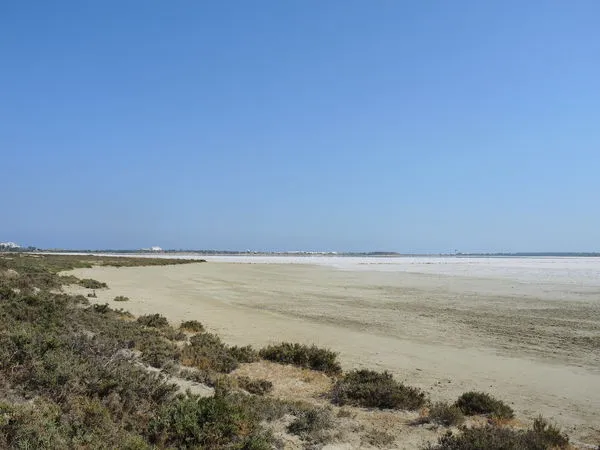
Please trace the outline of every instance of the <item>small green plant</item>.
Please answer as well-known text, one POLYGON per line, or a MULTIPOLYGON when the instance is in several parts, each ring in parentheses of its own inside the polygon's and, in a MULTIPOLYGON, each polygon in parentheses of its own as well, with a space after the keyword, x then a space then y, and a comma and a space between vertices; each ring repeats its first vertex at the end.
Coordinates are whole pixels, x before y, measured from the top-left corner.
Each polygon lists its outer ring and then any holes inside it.
POLYGON ((119 295, 120 296, 116 296, 114 299, 115 302, 125 302, 130 300, 129 298, 125 296, 119 295))
POLYGON ((237 380, 240 387, 250 393, 258 395, 264 395, 272 391, 273 385, 270 381, 262 379, 250 379, 249 377, 239 376, 237 380))
POLYGON ((384 431, 372 429, 366 433, 362 436, 361 441, 362 445, 367 445, 375 447, 389 447, 395 442, 396 438, 391 434, 384 431))
POLYGON ((286 415, 291 415, 298 416, 311 409, 314 409, 314 406, 308 403, 300 401, 285 400, 268 396, 261 396, 241 394, 231 394, 229 397, 231 400, 241 404, 250 409, 256 414, 259 420, 268 422, 280 419, 286 415))
POLYGON ((312 408, 305 411, 302 411, 287 427, 288 432, 297 435, 306 440, 317 442, 323 442, 327 440, 327 436, 323 433, 325 432, 333 427, 334 421, 332 413, 329 408, 312 408))
POLYGON ((189 343, 182 348, 180 359, 183 365, 194 367, 202 371, 213 371, 223 373, 228 373, 236 369, 239 365, 238 361, 227 346, 223 343, 219 337, 210 333, 202 333, 194 335, 190 338, 189 343))
POLYGON ((533 429, 519 430, 508 428, 491 426, 467 428, 463 426, 459 434, 454 434, 450 431, 440 438, 436 444, 428 444, 423 448, 427 450, 535 450, 564 449, 568 448, 569 439, 555 427, 550 425, 543 418, 539 418, 534 421, 533 429))
POLYGON ((227 396, 217 396, 205 398, 189 395, 178 398, 161 408, 156 417, 150 422, 149 431, 151 442, 155 444, 160 448, 236 448, 267 449, 271 448, 270 438, 262 432, 257 417, 247 408, 243 405, 229 400, 227 396))
POLYGON ((459 397, 455 404, 464 414, 469 416, 473 415, 488 414, 495 417, 503 419, 509 419, 514 417, 514 412, 510 406, 486 393, 471 391, 463 394, 459 397))
POLYGON ((230 355, 236 359, 240 363, 250 363, 258 361, 260 358, 258 352, 250 345, 246 346, 235 346, 229 347, 229 351, 230 355))
POLYGON ((191 332, 204 332, 204 327, 201 322, 200 322, 196 320, 188 320, 190 321, 185 321, 181 323, 180 328, 181 330, 191 332))
POLYGON ((184 368, 180 370, 178 376, 186 380, 191 381, 209 386, 214 387, 217 375, 213 372, 197 370, 197 369, 184 368))
POLYGON ((82 286, 89 289, 99 289, 106 288, 108 287, 106 283, 97 281, 98 280, 90 279, 82 279, 77 283, 82 286))
POLYGON ((567 435, 561 432, 557 426, 551 424, 544 418, 541 415, 534 419, 532 430, 533 434, 540 440, 552 448, 563 448, 567 447, 569 443, 569 439, 567 435))
POLYGON ((179 351, 176 345, 166 340, 158 338, 158 339, 149 340, 141 345, 140 348, 142 352, 142 360, 153 367, 162 369, 173 365, 178 359, 179 355, 179 351))
POLYGON ((111 311, 111 310, 108 304, 93 304, 92 307, 94 312, 102 314, 105 314, 111 311))
POLYGON ((290 364, 309 369, 325 372, 329 374, 337 374, 341 373, 341 366, 337 360, 337 353, 326 349, 319 348, 313 345, 309 346, 296 343, 285 343, 269 346, 260 350, 259 355, 264 359, 283 364, 290 364))
POLYGON ((425 393, 416 388, 405 385, 393 379, 392 375, 387 372, 381 373, 369 370, 354 370, 336 382, 331 393, 331 397, 334 404, 368 407, 375 407, 385 409, 401 409, 414 410, 423 406, 426 401, 425 393))
POLYGON ((152 314, 148 315, 143 315, 137 318, 137 323, 144 326, 148 327, 159 328, 163 328, 168 327, 168 320, 163 316, 159 314, 152 314))
POLYGON ((430 409, 428 419, 434 423, 445 426, 454 426, 461 425, 464 421, 464 415, 460 408, 455 405, 450 405, 443 402, 432 404, 430 409))

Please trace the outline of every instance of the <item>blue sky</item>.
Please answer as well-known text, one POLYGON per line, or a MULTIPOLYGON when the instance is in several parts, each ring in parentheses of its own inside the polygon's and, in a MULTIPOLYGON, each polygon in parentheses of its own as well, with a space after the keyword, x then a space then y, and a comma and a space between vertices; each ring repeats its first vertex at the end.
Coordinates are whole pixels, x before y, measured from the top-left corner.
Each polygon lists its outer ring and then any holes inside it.
POLYGON ((135 248, 142 247, 289 250, 394 250, 403 252, 478 251, 600 251, 600 1, 567 2, 511 1, 264 1, 249 2, 145 1, 54 1, 4 2, 0 7, 0 159, 3 188, 0 239, 46 247, 81 248, 135 248))

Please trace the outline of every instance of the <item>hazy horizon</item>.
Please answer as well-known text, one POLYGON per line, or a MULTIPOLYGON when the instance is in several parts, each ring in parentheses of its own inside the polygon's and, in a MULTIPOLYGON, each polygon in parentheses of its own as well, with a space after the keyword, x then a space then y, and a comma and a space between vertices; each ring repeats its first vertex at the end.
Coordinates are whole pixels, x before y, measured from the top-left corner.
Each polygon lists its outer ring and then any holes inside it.
POLYGON ((585 251, 526 251, 504 252, 466 252, 456 251, 421 253, 415 253, 381 249, 375 250, 335 250, 301 249, 229 249, 207 248, 165 248, 158 246, 161 250, 154 250, 150 247, 134 248, 73 248, 51 247, 39 247, 31 245, 22 245, 21 248, 34 248, 39 251, 74 252, 99 252, 134 253, 165 254, 182 252, 216 254, 250 254, 254 253, 261 254, 316 254, 361 255, 375 255, 379 254, 393 256, 483 256, 487 255, 494 256, 576 256, 600 256, 600 251, 589 250, 585 251))

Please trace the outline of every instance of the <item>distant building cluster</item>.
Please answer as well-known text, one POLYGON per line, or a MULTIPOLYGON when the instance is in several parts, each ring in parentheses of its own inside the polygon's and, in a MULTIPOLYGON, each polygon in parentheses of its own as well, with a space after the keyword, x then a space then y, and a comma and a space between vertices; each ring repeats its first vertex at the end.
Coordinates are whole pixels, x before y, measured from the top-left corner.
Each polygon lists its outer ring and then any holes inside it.
POLYGON ((163 250, 161 247, 157 246, 153 246, 149 248, 142 248, 141 251, 156 252, 162 252, 163 250))
POLYGON ((22 247, 21 246, 13 242, 0 242, 0 249, 3 250, 14 250, 19 249, 22 247))

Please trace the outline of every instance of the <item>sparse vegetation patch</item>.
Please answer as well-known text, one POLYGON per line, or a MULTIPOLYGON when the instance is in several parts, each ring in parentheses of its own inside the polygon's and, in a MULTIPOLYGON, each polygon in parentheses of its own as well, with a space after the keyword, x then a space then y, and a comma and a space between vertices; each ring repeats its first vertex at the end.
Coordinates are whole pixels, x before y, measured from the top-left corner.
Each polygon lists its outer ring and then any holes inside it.
POLYGON ((310 442, 318 442, 322 443, 327 441, 329 436, 325 433, 334 426, 334 419, 331 410, 327 408, 313 408, 301 412, 297 416, 289 425, 287 428, 288 432, 297 435, 310 442))
POLYGON ((181 351, 181 360, 184 365, 191 366, 203 371, 211 371, 223 373, 229 373, 237 368, 239 363, 234 354, 231 353, 229 347, 221 341, 219 337, 210 333, 202 333, 194 335, 190 338, 189 343, 185 345, 181 351))
POLYGON ((264 359, 283 364, 290 364, 309 369, 325 372, 331 374, 337 374, 341 373, 341 366, 337 359, 337 353, 326 349, 319 348, 313 345, 309 346, 296 343, 289 343, 285 342, 283 343, 269 346, 260 350, 259 355, 264 359))
POLYGON ((433 404, 430 408, 428 418, 430 422, 445 426, 454 426, 461 425, 464 421, 464 415, 461 409, 457 406, 448 404, 443 402, 433 404))
POLYGON ((355 370, 347 374, 336 383, 332 389, 331 396, 333 403, 339 405, 347 405, 388 409, 399 409, 414 410, 423 406, 426 401, 425 393, 416 388, 405 385, 393 379, 392 375, 386 372, 381 373, 369 370, 355 370))
POLYGON ((242 376, 238 378, 238 383, 240 387, 250 393, 258 395, 264 395, 268 393, 273 389, 273 385, 270 381, 261 379, 251 379, 248 377, 242 376))
POLYGON ((514 417, 514 412, 510 406, 486 393, 471 391, 461 395, 455 404, 466 415, 473 415, 486 414, 494 416, 498 418, 507 419, 514 417))
POLYGON ((534 421, 533 428, 526 430, 518 430, 510 428, 498 427, 489 425, 481 428, 464 428, 457 435, 450 432, 440 438, 437 444, 428 444, 424 449, 429 450, 539 450, 562 449, 568 448, 569 441, 567 437, 541 417, 534 421))
POLYGON ((78 284, 86 288, 91 289, 98 289, 107 288, 108 286, 105 282, 101 282, 93 279, 82 279, 78 281, 78 284))
POLYGON ((163 316, 159 314, 152 314, 148 315, 144 315, 137 318, 137 322, 142 325, 147 327, 160 328, 164 328, 168 327, 168 320, 163 316))
POLYGON ((184 331, 193 332, 204 332, 204 327, 201 322, 200 322, 196 320, 190 320, 188 321, 183 321, 180 326, 180 329, 184 331))

